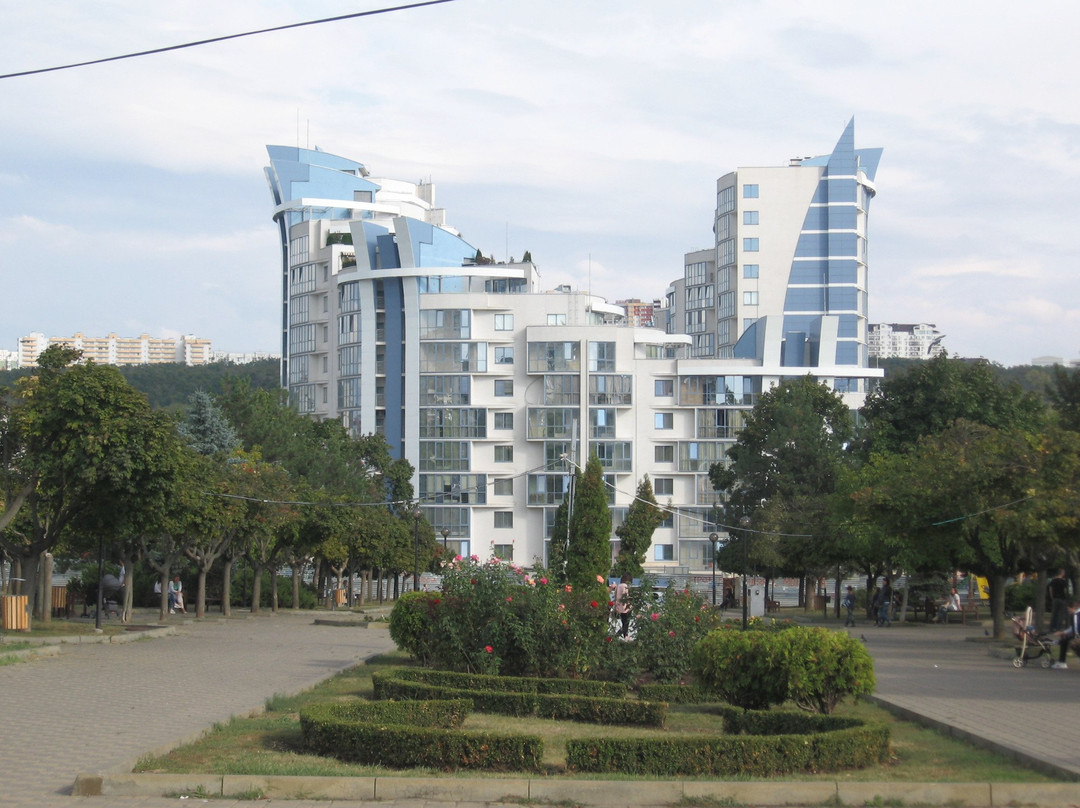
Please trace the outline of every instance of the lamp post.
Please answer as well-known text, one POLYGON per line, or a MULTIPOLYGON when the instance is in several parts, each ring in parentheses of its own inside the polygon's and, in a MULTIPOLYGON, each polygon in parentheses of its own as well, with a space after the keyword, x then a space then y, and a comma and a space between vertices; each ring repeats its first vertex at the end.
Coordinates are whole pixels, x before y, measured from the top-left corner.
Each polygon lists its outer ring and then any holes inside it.
POLYGON ((744 530, 743 541, 743 552, 744 558, 742 580, 742 630, 746 630, 748 626, 749 611, 747 579, 748 563, 748 553, 749 533, 748 529, 751 522, 750 518, 745 515, 740 518, 740 527, 744 530))
POLYGON ((444 557, 447 549, 447 541, 450 531, 449 527, 443 527, 441 530, 441 534, 443 538, 444 552, 444 557))
POLYGON ((711 532, 709 538, 712 549, 712 606, 716 607, 716 556, 718 544, 718 534, 715 532, 711 532))
POLYGON ((413 591, 417 591, 419 587, 419 549, 420 537, 419 532, 422 513, 418 505, 414 510, 412 514, 414 518, 414 563, 413 586, 413 591))

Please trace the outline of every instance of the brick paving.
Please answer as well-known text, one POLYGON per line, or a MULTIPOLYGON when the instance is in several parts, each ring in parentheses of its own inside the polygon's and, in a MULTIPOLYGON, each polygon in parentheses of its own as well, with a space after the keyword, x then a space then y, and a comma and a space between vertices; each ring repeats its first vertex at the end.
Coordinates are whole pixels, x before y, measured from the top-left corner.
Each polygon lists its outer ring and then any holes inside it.
MULTIPOLYGON (((118 644, 67 646, 61 655, 0 668, 0 807, 9 808, 118 804, 138 808, 178 805, 176 797, 71 797, 71 787, 76 773, 122 771, 141 756, 195 737, 216 722, 261 708, 268 696, 298 692, 366 657, 393 647, 386 630, 315 625, 311 614, 282 614, 221 620, 173 619, 181 628, 175 636, 118 644)), ((878 684, 876 698, 895 709, 936 722, 943 728, 1027 761, 1080 776, 1080 661, 1073 657, 1068 671, 1047 670, 1035 665, 1015 670, 1007 657, 992 655, 981 626, 896 625, 891 628, 856 627, 851 634, 864 637, 875 661, 878 684)), ((428 808, 470 805, 449 800, 393 800, 395 808, 428 808)), ((294 808, 326 807, 331 803, 305 800, 259 801, 294 808)), ((250 801, 215 799, 213 805, 251 805, 250 801)), ((207 801, 190 797, 179 804, 200 804, 207 801)), ((334 807, 360 804, 334 800, 334 807)))

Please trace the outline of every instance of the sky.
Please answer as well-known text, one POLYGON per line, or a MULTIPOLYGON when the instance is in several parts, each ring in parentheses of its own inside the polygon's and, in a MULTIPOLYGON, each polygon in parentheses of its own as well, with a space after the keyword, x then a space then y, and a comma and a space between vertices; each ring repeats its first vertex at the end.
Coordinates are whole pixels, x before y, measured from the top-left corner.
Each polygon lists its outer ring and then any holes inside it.
MULTIPOLYGON (((683 270, 683 253, 712 246, 716 178, 739 167, 786 165, 790 157, 828 154, 853 116, 857 148, 884 148, 870 212, 870 322, 935 323, 951 355, 981 356, 1010 367, 1045 355, 1080 360, 1080 243, 1077 238, 1080 117, 1075 78, 1080 72, 1080 4, 1056 0, 1022 7, 994 0, 902 3, 679 0, 663 3, 635 0, 454 0, 442 4, 273 33, 106 64, 0 80, 0 349, 12 350, 26 333, 170 337, 189 333, 212 340, 217 352, 278 352, 280 256, 265 177, 266 144, 314 146, 364 163, 375 177, 433 181, 448 222, 486 254, 502 260, 531 252, 546 289, 565 283, 613 299, 658 299, 683 270)), ((0 74, 55 66, 394 5, 363 0, 191 0, 171 5, 134 0, 1 2, 0 74)))

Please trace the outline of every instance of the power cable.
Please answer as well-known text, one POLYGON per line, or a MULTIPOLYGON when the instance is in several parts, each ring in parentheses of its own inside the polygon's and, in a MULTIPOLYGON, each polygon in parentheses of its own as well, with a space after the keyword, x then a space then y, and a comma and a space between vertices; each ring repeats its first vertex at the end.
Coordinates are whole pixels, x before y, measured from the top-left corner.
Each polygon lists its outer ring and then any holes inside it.
POLYGON ((426 0, 420 2, 318 19, 227 35, 131 53, 63 65, 4 74, 0 74, 0 79, 8 79, 59 71, 152 55, 263 34, 316 25, 406 10, 450 2, 455 0, 426 0))

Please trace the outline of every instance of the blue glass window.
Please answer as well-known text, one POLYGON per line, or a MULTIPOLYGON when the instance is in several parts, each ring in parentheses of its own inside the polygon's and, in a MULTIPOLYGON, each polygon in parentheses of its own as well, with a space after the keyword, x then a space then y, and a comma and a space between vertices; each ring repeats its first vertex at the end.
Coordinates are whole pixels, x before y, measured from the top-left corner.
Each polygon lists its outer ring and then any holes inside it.
POLYGON ((799 312, 804 311, 819 312, 824 311, 824 289, 820 287, 812 287, 808 288, 788 288, 785 300, 785 311, 799 312))
POLYGON ((743 212, 743 225, 759 225, 759 211, 755 210, 747 210, 743 212))
POLYGON ((759 277, 759 264, 744 264, 743 269, 743 278, 748 279, 755 279, 759 277))
POLYGON ((758 198, 759 196, 759 188, 758 184, 743 184, 743 199, 758 198))
POLYGON ((840 287, 838 288, 830 288, 828 292, 828 307, 830 311, 855 311, 857 306, 857 290, 853 287, 840 287))
POLYGON ((743 238, 743 250, 747 252, 759 251, 759 238, 743 238))

